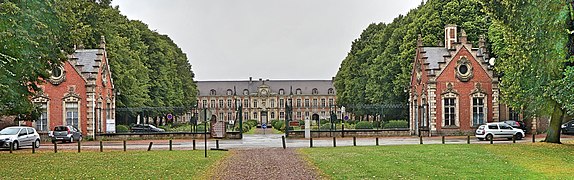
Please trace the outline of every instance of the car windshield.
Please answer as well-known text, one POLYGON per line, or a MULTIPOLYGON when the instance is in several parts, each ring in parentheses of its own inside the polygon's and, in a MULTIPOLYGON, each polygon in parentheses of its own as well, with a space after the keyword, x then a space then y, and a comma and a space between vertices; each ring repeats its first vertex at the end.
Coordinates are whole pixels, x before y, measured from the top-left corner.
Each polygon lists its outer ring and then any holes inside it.
POLYGON ((21 128, 6 128, 0 131, 0 135, 16 135, 20 129, 21 128))

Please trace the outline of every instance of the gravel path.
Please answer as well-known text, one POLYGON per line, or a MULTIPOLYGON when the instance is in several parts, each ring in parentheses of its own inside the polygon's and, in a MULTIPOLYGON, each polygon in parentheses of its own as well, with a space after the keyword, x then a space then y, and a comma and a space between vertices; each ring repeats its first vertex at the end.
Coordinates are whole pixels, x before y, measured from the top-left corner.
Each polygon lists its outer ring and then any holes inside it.
POLYGON ((286 149, 278 148, 267 148, 265 149, 252 149, 234 150, 230 151, 231 154, 219 164, 218 168, 214 173, 210 179, 259 179, 263 180, 274 179, 325 179, 317 173, 317 170, 310 165, 298 155, 295 149, 291 148, 286 149))

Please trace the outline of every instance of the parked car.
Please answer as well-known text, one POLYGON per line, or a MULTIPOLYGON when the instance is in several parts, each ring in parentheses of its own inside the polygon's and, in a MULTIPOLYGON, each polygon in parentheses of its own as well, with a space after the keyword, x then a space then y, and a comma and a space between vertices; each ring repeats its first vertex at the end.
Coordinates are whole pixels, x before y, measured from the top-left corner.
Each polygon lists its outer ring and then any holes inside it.
POLYGON ((561 125, 561 132, 564 134, 574 134, 574 119, 572 120, 571 120, 561 125))
POLYGON ((132 132, 165 132, 165 130, 160 128, 155 127, 154 125, 148 124, 136 124, 132 126, 131 129, 132 132))
POLYGON ((35 142, 35 147, 38 148, 40 147, 40 136, 35 129, 31 127, 19 126, 15 126, 11 127, 6 127, 0 131, 0 147, 5 148, 10 148, 10 143, 12 143, 12 149, 16 150, 23 146, 32 146, 35 142))
POLYGON ((53 130, 54 131, 50 131, 49 135, 52 139, 52 143, 54 143, 57 141, 61 141, 62 143, 67 142, 81 141, 83 139, 81 131, 79 131, 76 127, 72 126, 55 126, 53 130))
POLYGON ((511 126, 505 123, 499 122, 495 123, 488 123, 484 125, 479 126, 475 133, 475 136, 480 140, 490 140, 494 138, 505 138, 512 139, 513 137, 518 140, 522 139, 525 135, 524 131, 523 130, 518 128, 514 128, 511 126))
POLYGON ((525 123, 522 121, 517 121, 510 120, 506 121, 503 121, 503 123, 505 123, 513 127, 513 128, 517 128, 521 129, 525 132, 527 132, 527 129, 525 123))

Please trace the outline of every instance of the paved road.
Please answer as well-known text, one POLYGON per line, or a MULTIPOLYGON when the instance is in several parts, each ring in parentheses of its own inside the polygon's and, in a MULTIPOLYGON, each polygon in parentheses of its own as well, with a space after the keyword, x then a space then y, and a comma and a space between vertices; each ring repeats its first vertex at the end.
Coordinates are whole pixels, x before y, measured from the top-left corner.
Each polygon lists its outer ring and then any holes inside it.
MULTIPOLYGON (((223 139, 219 140, 219 148, 224 149, 243 149, 266 148, 282 148, 282 134, 253 134, 251 135, 245 134, 243 139, 223 139)), ((169 140, 133 140, 127 142, 127 150, 147 150, 150 142, 153 142, 152 150, 161 149, 169 149, 169 140)), ((379 138, 379 145, 396 145, 419 144, 419 137, 383 137, 379 138)), ((173 141, 172 148, 179 150, 189 150, 193 149, 193 144, 191 139, 177 139, 173 141)), ((286 147, 291 148, 302 148, 310 146, 310 139, 286 139, 286 147)), ((313 147, 333 147, 333 138, 326 137, 324 138, 313 138, 313 147)), ((104 151, 113 150, 123 150, 123 141, 103 141, 104 151)), ((376 146, 376 141, 375 137, 369 137, 367 138, 356 138, 356 146, 376 146)), ((455 137, 445 137, 445 144, 464 144, 468 142, 466 136, 457 136, 455 137)), ((82 150, 100 150, 99 142, 95 141, 84 141, 82 144, 82 150)), ((347 137, 343 138, 339 137, 336 140, 336 146, 353 146, 353 137, 347 137)), ((442 144, 441 137, 423 137, 423 144, 442 144)), ((58 143, 58 150, 77 150, 77 143, 66 143, 64 144, 58 143)), ((53 144, 45 143, 40 146, 40 151, 53 151, 54 147, 53 144)), ((205 148, 203 139, 196 139, 196 150, 202 150, 205 148)), ((488 144, 488 141, 479 141, 475 138, 471 136, 470 144, 488 144)), ((216 148, 216 139, 208 139, 207 148, 216 148)), ((500 139, 496 139, 493 144, 512 143, 512 140, 500 139)), ((517 140, 516 143, 532 143, 531 135, 522 140, 517 140)), ((570 141, 574 140, 574 136, 570 136, 562 135, 562 142, 570 141)), ((538 135, 535 140, 539 141, 544 139, 544 135, 538 135)), ((26 147, 23 149, 31 149, 31 147, 26 147)))

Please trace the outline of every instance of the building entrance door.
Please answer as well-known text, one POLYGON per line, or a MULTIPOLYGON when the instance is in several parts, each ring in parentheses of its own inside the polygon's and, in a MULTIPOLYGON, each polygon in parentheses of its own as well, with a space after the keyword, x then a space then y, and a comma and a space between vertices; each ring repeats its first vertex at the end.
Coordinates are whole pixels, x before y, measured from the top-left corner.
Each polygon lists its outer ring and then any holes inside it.
POLYGON ((268 112, 266 111, 262 111, 260 114, 260 123, 263 124, 267 124, 267 127, 271 127, 270 126, 268 123, 268 114, 267 116, 268 112))

